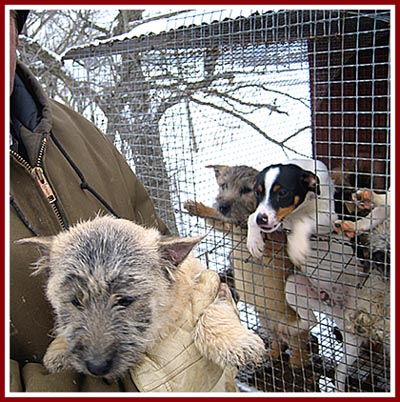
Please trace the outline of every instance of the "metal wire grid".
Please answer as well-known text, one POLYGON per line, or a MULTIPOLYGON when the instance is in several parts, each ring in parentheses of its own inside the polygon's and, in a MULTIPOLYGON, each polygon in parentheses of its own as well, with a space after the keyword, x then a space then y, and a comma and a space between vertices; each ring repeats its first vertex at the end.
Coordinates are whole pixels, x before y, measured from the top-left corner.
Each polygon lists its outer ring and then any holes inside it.
MULTIPOLYGON (((388 190, 390 178, 390 65, 389 50, 390 12, 377 10, 286 10, 271 12, 232 12, 226 11, 195 12, 171 18, 159 33, 136 36, 123 40, 71 51, 64 59, 82 80, 76 91, 80 111, 85 113, 111 137, 148 189, 160 214, 172 232, 183 236, 209 233, 198 249, 198 255, 209 268, 216 270, 228 281, 232 282, 232 266, 240 267, 246 278, 234 277, 235 287, 258 290, 266 305, 257 307, 239 301, 243 323, 262 333, 261 315, 275 289, 268 288, 258 263, 246 264, 249 256, 244 246, 241 254, 231 252, 237 245, 237 235, 215 231, 201 218, 189 216, 183 205, 189 198, 212 206, 218 191, 213 170, 206 165, 248 165, 258 169, 291 157, 312 157, 323 160, 332 172, 342 179, 336 207, 344 217, 354 214, 355 203, 349 196, 357 189, 388 190)), ((290 348, 283 344, 281 359, 267 361, 261 368, 239 371, 238 381, 244 391, 303 392, 336 390, 335 371, 342 356, 343 333, 337 330, 334 318, 314 306, 315 320, 308 342, 312 357, 299 368, 290 367, 290 348)), ((348 373, 350 391, 390 391, 390 353, 380 342, 366 342, 348 373)), ((357 247, 346 239, 328 258, 327 270, 333 275, 333 259, 345 270, 345 260, 362 266, 371 262, 371 253, 362 260, 356 258, 357 247)), ((312 248, 318 254, 322 250, 317 241, 312 248)))

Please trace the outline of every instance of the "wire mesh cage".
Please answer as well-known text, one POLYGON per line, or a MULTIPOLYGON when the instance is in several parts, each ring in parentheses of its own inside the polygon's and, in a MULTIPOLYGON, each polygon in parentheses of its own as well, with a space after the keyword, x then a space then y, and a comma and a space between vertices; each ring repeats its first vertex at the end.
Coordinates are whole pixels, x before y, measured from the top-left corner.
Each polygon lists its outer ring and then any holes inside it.
MULTIPOLYGON (((268 353, 261 367, 239 370, 237 381, 243 391, 292 392, 372 391, 387 392, 391 391, 390 318, 390 28, 391 10, 307 10, 251 11, 233 10, 193 10, 168 18, 163 26, 145 34, 133 32, 127 36, 72 49, 63 58, 66 67, 72 70, 79 84, 73 91, 75 108, 90 119, 112 139, 147 188, 161 217, 172 233, 185 236, 209 233, 196 252, 208 268, 218 271, 231 286, 237 298, 243 323, 258 332, 265 341, 268 353), (332 229, 322 233, 317 229, 309 240, 309 248, 305 264, 296 268, 287 254, 287 240, 294 232, 278 230, 265 236, 263 258, 254 258, 246 247, 248 217, 257 209, 253 186, 257 173, 266 167, 293 158, 323 161, 329 174, 328 181, 320 180, 321 196, 331 207, 313 212, 317 217, 328 216, 332 229)), ((314 161, 316 174, 323 173, 314 161)))

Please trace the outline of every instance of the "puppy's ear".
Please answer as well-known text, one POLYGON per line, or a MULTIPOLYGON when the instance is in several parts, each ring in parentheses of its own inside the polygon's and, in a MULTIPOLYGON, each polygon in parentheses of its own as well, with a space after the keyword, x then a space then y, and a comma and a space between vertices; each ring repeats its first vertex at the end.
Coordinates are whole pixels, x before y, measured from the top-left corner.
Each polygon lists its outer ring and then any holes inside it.
POLYGON ((206 168, 213 168, 214 170, 215 176, 218 181, 219 176, 229 168, 229 166, 223 165, 207 165, 206 168))
POLYGON ((49 236, 47 237, 37 237, 25 238, 15 241, 15 244, 20 245, 33 245, 39 248, 41 254, 41 258, 35 263, 33 267, 34 271, 32 275, 35 275, 40 273, 48 268, 48 263, 51 246, 54 240, 54 236, 49 236))
POLYGON ((206 235, 189 238, 179 238, 165 239, 161 240, 160 246, 159 250, 162 258, 170 262, 177 267, 188 255, 192 250, 206 235))
POLYGON ((44 254, 48 253, 52 243, 53 243, 53 236, 49 236, 45 237, 44 236, 42 237, 36 237, 26 238, 20 239, 15 241, 15 244, 20 245, 29 244, 37 246, 43 254, 44 254))
POLYGON ((317 176, 313 173, 312 172, 304 171, 302 178, 303 181, 307 190, 307 191, 311 191, 317 193, 315 194, 320 195, 320 184, 318 176, 317 176))

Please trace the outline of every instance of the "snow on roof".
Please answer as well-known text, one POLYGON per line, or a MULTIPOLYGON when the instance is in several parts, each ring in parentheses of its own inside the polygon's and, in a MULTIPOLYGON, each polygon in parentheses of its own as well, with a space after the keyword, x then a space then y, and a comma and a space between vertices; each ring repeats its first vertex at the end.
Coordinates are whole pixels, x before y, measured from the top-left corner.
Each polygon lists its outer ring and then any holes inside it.
POLYGON ((66 50, 61 57, 65 57, 70 51, 74 50, 91 48, 106 44, 152 35, 158 35, 162 33, 193 26, 200 26, 205 24, 209 24, 226 20, 231 20, 242 17, 248 17, 255 13, 261 14, 267 11, 248 7, 240 7, 242 8, 220 9, 192 9, 188 10, 182 9, 172 9, 166 12, 161 15, 153 16, 146 18, 142 21, 138 21, 136 26, 132 28, 129 32, 102 40, 95 40, 84 45, 74 46, 66 50))

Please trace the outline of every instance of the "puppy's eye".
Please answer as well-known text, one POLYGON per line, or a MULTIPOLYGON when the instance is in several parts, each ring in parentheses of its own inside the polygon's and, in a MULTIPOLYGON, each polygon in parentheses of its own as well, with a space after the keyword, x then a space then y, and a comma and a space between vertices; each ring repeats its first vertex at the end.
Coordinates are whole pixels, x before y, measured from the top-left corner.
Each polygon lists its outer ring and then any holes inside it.
POLYGON ((240 191, 240 195, 244 195, 250 193, 252 191, 251 188, 247 187, 243 187, 240 191))
POLYGON ((224 192, 225 191, 228 189, 228 185, 225 183, 224 182, 221 186, 221 188, 224 192))
POLYGON ((277 193, 278 197, 282 199, 288 196, 289 195, 289 191, 283 188, 280 188, 277 193))
POLYGON ((119 297, 116 303, 118 306, 127 307, 131 305, 135 299, 134 297, 129 296, 125 296, 123 297, 119 297))
POLYGON ((79 299, 78 298, 74 298, 71 302, 73 306, 79 309, 81 309, 83 306, 79 299))

